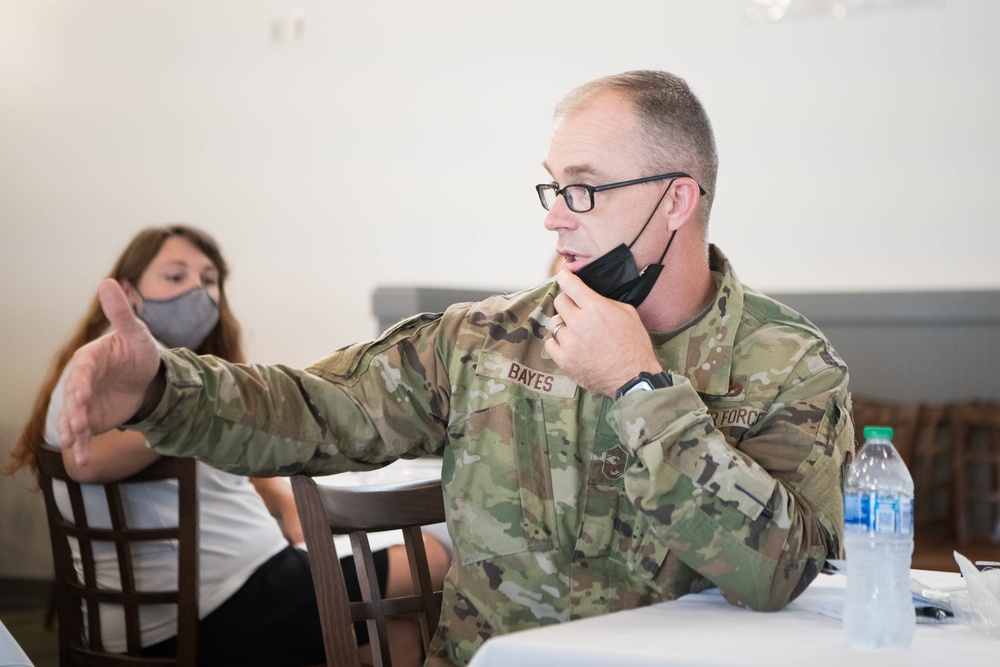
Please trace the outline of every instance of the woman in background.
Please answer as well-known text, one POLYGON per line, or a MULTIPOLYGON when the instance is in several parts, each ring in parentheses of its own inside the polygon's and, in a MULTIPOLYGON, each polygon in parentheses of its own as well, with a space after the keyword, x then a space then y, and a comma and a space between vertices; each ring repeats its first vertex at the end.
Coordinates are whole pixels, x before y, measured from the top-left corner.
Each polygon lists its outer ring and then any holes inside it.
MULTIPOLYGON (((268 665, 322 664, 325 660, 321 628, 307 554, 293 545, 302 543, 302 534, 290 487, 284 478, 250 480, 198 463, 200 563, 199 664, 268 665)), ((240 326, 230 310, 224 291, 228 268, 214 239, 204 232, 188 226, 176 225, 142 230, 122 253, 109 276, 119 281, 137 313, 160 343, 171 348, 182 347, 235 362, 244 362, 240 326)), ((106 332, 109 326, 96 297, 71 340, 57 355, 12 458, 8 473, 27 466, 36 472, 35 451, 41 441, 60 447, 57 424, 66 367, 75 350, 106 332)), ((64 453, 64 462, 72 478, 84 484, 88 514, 98 511, 107 519, 102 483, 123 479, 143 469, 158 458, 137 432, 113 430, 92 439, 92 457, 81 467, 70 453, 64 453)), ((161 515, 177 511, 177 488, 174 482, 149 482, 126 486, 123 491, 129 523, 143 528, 163 525, 161 515)), ((168 542, 152 542, 133 558, 138 588, 154 589, 176 583, 177 554, 168 542)), ((176 644, 176 607, 145 607, 140 618, 145 656, 172 655, 176 644)), ((382 589, 395 596, 408 585, 405 550, 399 546, 374 553, 382 589)), ((125 651, 124 619, 118 608, 103 606, 101 619, 105 647, 115 651, 125 651)), ((117 562, 112 544, 97 554, 99 583, 117 587, 117 562)), ((427 552, 438 580, 447 566, 447 552, 430 538, 427 552)), ((343 567, 352 598, 361 599, 352 566, 343 567)), ((368 644, 365 623, 355 625, 360 644, 368 644)), ((65 492, 60 502, 64 515, 71 516, 65 492)), ((420 656, 419 644, 401 650, 420 656)))

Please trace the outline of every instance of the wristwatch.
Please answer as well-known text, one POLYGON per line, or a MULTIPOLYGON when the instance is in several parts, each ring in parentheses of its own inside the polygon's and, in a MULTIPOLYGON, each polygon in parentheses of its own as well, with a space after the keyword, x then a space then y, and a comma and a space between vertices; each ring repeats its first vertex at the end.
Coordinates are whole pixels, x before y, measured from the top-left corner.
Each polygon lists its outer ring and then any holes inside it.
POLYGON ((646 372, 642 372, 636 377, 630 380, 617 390, 615 396, 615 401, 630 393, 636 391, 650 391, 656 389, 672 386, 672 379, 668 372, 664 371, 659 373, 653 374, 646 372))

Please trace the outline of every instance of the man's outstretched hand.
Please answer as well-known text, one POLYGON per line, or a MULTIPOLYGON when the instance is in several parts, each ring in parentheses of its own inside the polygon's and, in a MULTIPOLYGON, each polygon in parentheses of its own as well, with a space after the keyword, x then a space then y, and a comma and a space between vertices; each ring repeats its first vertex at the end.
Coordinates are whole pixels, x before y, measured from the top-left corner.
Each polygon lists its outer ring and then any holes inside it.
POLYGON ((135 315, 120 285, 114 279, 106 279, 99 285, 98 294, 102 308, 112 327, 112 331, 77 350, 70 362, 71 366, 65 385, 65 398, 59 419, 59 432, 63 447, 73 450, 78 464, 83 465, 88 457, 90 439, 117 426, 133 417, 143 404, 146 392, 158 372, 159 364, 156 342, 145 325, 135 315))

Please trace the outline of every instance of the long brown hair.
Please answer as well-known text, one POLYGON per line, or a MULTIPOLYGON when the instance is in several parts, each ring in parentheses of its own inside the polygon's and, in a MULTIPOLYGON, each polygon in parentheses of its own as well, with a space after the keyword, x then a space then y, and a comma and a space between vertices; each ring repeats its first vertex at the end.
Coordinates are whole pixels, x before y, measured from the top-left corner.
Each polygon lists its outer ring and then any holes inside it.
MULTIPOLYGON (((171 225, 144 229, 136 235, 120 255, 108 277, 136 285, 167 239, 182 236, 210 259, 219 271, 219 321, 196 352, 200 354, 212 354, 228 361, 239 363, 245 361, 242 346, 241 327, 229 308, 225 290, 225 284, 229 269, 214 238, 205 232, 187 225, 171 225)), ((4 471, 10 475, 26 466, 37 476, 35 452, 44 435, 46 421, 51 395, 64 369, 77 349, 102 335, 110 325, 103 312, 96 295, 72 337, 56 355, 38 394, 30 417, 4 471)))

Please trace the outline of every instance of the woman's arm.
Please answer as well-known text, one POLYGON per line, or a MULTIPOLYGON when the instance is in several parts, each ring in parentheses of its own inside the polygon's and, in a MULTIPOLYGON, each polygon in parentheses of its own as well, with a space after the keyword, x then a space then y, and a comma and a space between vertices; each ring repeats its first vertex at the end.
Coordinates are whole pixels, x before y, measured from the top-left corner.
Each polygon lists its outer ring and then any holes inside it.
POLYGON ((277 519, 284 535, 288 542, 293 545, 302 544, 305 540, 290 484, 283 478, 251 478, 251 482, 263 500, 270 513, 277 519))
POLYGON ((90 455, 82 464, 77 461, 72 449, 62 448, 63 461, 71 478, 81 483, 98 484, 116 481, 126 478, 145 468, 158 459, 160 455, 147 447, 145 439, 141 434, 133 431, 112 430, 91 439, 90 455))

